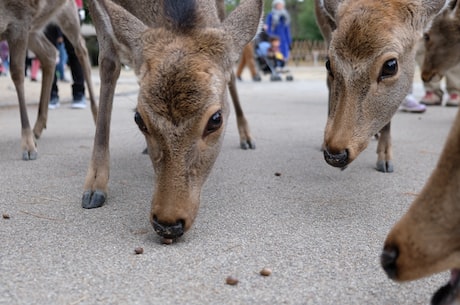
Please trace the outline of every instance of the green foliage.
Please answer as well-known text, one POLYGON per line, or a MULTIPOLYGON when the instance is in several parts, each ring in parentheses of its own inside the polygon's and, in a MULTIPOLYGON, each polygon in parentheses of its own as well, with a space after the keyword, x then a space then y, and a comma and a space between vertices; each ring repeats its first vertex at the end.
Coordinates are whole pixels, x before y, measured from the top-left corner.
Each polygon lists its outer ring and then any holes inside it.
MULTIPOLYGON (((291 27, 292 35, 294 39, 309 40, 323 40, 322 36, 316 23, 316 20, 314 12, 314 0, 286 0, 286 8, 291 15, 292 22, 291 27)), ((239 4, 240 0, 225 0, 227 12, 231 11, 239 4)), ((264 15, 266 16, 272 9, 272 0, 264 0, 264 15)))
POLYGON ((305 0, 303 9, 299 12, 298 19, 299 28, 298 29, 297 37, 302 39, 313 40, 324 40, 319 29, 316 22, 315 14, 314 1, 312 0, 305 0))

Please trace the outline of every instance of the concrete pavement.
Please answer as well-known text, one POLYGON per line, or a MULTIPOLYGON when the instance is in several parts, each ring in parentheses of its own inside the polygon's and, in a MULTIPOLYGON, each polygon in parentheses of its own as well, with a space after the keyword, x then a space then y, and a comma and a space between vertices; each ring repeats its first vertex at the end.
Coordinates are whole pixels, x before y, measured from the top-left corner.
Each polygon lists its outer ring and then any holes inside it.
MULTIPOLYGON (((383 174, 375 171, 376 141, 372 141, 367 149, 344 172, 326 165, 320 150, 327 109, 327 96, 324 67, 292 67, 295 81, 271 83, 266 77, 261 83, 250 82, 248 77, 237 85, 244 109, 257 142, 257 150, 240 151, 234 113, 230 117, 222 150, 202 193, 202 203, 195 224, 185 236, 172 245, 161 245, 148 220, 154 175, 149 158, 142 154, 144 140, 133 120, 137 86, 131 72, 123 72, 113 110, 111 140, 111 172, 108 201, 104 207, 93 210, 82 210, 80 203, 83 183, 91 152, 94 130, 90 110, 72 110, 67 103, 49 113, 48 127, 39 141, 39 160, 26 162, 21 160, 19 114, 11 81, 0 77, 0 213, 9 215, 9 219, 0 218, 0 304, 270 304, 361 305, 428 304, 432 294, 449 279, 447 273, 401 285, 389 280, 379 266, 379 256, 386 234, 421 189, 437 161, 457 109, 442 107, 429 108, 425 114, 396 113, 392 124, 395 173, 383 174), (237 286, 226 285, 225 280, 231 274, 240 280, 237 286), (274 270, 270 277, 262 277, 258 273, 264 266, 274 270), (144 254, 134 255, 135 247, 144 247, 144 254)), ((27 84, 30 120, 34 123, 36 115, 37 84, 27 84)), ((70 95, 70 84, 60 84, 61 100, 70 95)), ((417 79, 413 92, 418 98, 423 95, 421 84, 417 79)))

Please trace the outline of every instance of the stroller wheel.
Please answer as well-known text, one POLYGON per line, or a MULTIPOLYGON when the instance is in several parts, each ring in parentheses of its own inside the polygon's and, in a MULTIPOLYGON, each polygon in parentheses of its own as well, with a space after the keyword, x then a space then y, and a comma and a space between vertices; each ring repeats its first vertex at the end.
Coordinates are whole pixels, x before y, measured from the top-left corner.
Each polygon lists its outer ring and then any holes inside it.
POLYGON ((272 74, 270 78, 271 81, 281 81, 282 79, 279 75, 275 74, 272 74))
POLYGON ((293 76, 291 75, 287 75, 286 78, 287 81, 293 81, 293 76))

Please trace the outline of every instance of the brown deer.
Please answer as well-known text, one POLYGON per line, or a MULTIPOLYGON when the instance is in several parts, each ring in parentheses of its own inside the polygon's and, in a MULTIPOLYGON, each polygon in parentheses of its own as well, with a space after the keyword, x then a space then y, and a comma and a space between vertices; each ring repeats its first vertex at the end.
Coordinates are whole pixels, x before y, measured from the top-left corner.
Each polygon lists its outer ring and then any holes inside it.
POLYGON ((0 0, 0 40, 6 39, 9 45, 11 65, 10 70, 12 79, 16 88, 19 104, 22 132, 22 159, 27 160, 33 160, 37 158, 37 148, 34 137, 38 139, 46 127, 48 108, 52 83, 55 71, 56 49, 48 40, 43 33, 43 28, 50 22, 54 22, 59 25, 74 47, 78 58, 82 65, 90 97, 93 116, 96 121, 97 108, 94 96, 94 92, 91 82, 91 73, 88 53, 83 39, 80 34, 80 23, 76 6, 74 0, 28 0, 24 1, 0 0), (37 121, 32 131, 29 121, 25 102, 24 81, 25 61, 27 48, 31 49, 40 60, 43 74, 37 121))
MULTIPOLYGON (((223 22, 223 1, 187 0, 147 1, 117 0, 117 4, 108 0, 92 0, 90 4, 90 10, 96 29, 100 46, 100 67, 101 83, 100 102, 92 157, 85 182, 82 203, 83 208, 94 208, 102 206, 106 200, 109 174, 109 138, 111 111, 116 82, 120 72, 121 62, 133 67, 139 80, 140 91, 134 119, 147 140, 148 150, 156 174, 150 219, 156 232, 162 237, 170 239, 177 238, 190 228, 197 214, 202 187, 219 153, 229 112, 227 86, 232 80, 232 68, 244 46, 255 36, 261 22, 263 6, 263 0, 245 0, 223 22)), ((236 110, 242 110, 236 102, 236 110)), ((240 131, 246 127, 239 124, 240 131)))
POLYGON ((355 159, 368 145, 370 138, 380 132, 377 148, 377 170, 383 172, 393 172, 390 126, 392 117, 409 91, 412 83, 415 63, 415 47, 424 27, 446 4, 446 0, 315 0, 317 20, 323 34, 328 43, 328 58, 326 65, 328 72, 329 102, 328 118, 325 130, 323 148, 325 160, 329 164, 343 169, 355 159))
POLYGON ((397 281, 404 281, 413 280, 446 270, 452 269, 450 282, 436 293, 432 301, 432 305, 449 304, 454 304, 454 300, 460 301, 460 236, 459 232, 460 222, 460 112, 458 112, 436 167, 425 185, 406 213, 393 227, 386 238, 381 258, 381 264, 389 277, 397 281))
POLYGON ((441 79, 444 75, 446 71, 460 63, 460 8, 459 10, 460 2, 456 0, 450 3, 448 7, 434 19, 431 25, 424 34, 425 46, 426 51, 422 68, 422 79, 426 82, 428 82, 434 78, 441 79))

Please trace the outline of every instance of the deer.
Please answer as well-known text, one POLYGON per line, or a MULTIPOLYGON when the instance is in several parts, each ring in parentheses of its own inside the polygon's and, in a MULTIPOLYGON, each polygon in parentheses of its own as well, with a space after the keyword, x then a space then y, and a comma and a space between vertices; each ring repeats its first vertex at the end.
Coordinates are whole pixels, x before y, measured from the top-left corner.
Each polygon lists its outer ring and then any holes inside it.
MULTIPOLYGON (((416 280, 437 273, 450 270, 450 278, 447 284, 437 290, 432 297, 431 305, 460 304, 460 241, 458 237, 457 229, 460 223, 460 190, 460 113, 458 111, 436 166, 417 198, 413 201, 407 211, 391 229, 385 240, 380 258, 382 267, 390 279, 400 282, 416 280)), ((458 45, 460 41, 458 35, 458 5, 458 1, 452 1, 446 9, 434 19, 431 26, 425 34, 425 45, 428 51, 422 69, 422 78, 429 80, 434 77, 440 77, 450 68, 458 64, 458 45)))
MULTIPOLYGON (((132 67, 139 80, 139 94, 134 119, 145 139, 155 174, 154 189, 149 218, 155 232, 164 239, 176 239, 189 230, 196 218, 200 202, 201 190, 220 151, 229 112, 227 89, 229 83, 234 85, 233 66, 245 45, 253 39, 260 27, 263 9, 263 0, 245 0, 224 19, 224 1, 199 0, 139 1, 125 0, 94 0, 89 3, 89 9, 95 26, 100 48, 99 62, 101 82, 99 107, 92 155, 84 184, 82 207, 88 209, 101 207, 105 202, 108 194, 109 162, 109 137, 111 113, 116 82, 119 76, 121 63, 125 63, 132 67)), ((240 133, 247 133, 247 126, 240 124, 244 120, 239 102, 234 100, 240 133)), ((251 145, 252 138, 244 139, 246 145, 251 145)))
POLYGON ((377 158, 376 169, 381 172, 390 173, 394 171, 391 138, 391 120, 411 87, 414 73, 416 44, 424 28, 446 5, 447 0, 315 0, 317 22, 328 45, 328 58, 325 65, 328 72, 327 81, 329 91, 328 116, 324 134, 323 150, 325 161, 332 166, 344 169, 367 147, 372 137, 379 134, 377 146, 377 158))
POLYGON ((96 121, 97 107, 93 87, 91 81, 91 68, 85 43, 80 33, 80 22, 76 5, 73 0, 28 0, 24 1, 0 0, 0 40, 6 39, 9 45, 11 63, 10 67, 11 77, 16 89, 19 105, 21 125, 21 144, 23 160, 37 160, 38 152, 36 142, 40 137, 47 124, 48 104, 55 70, 56 50, 53 44, 44 36, 43 29, 48 23, 53 22, 60 26, 61 30, 67 37, 74 47, 78 58, 82 66, 90 98, 93 117, 96 121), (37 119, 32 131, 28 117, 25 99, 24 79, 25 63, 27 48, 33 51, 40 61, 43 73, 37 119))
POLYGON ((447 270, 451 269, 451 277, 449 283, 439 290, 433 297, 431 305, 454 304, 454 300, 460 303, 460 241, 458 230, 460 223, 460 113, 458 111, 436 166, 420 193, 411 204, 407 211, 396 224, 392 227, 385 240, 381 256, 381 264, 388 277, 398 282, 414 280, 447 270))
POLYGON ((426 51, 421 70, 421 76, 424 82, 428 82, 434 79, 441 79, 444 75, 446 71, 460 63, 460 53, 458 52, 460 45, 460 2, 456 0, 451 2, 450 5, 437 16, 425 32, 423 37, 426 51))

